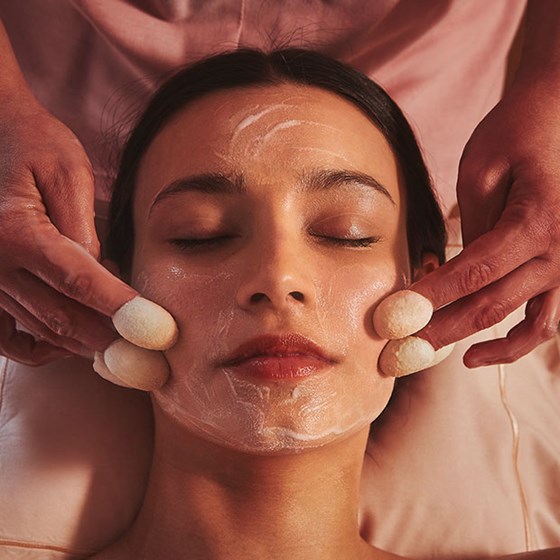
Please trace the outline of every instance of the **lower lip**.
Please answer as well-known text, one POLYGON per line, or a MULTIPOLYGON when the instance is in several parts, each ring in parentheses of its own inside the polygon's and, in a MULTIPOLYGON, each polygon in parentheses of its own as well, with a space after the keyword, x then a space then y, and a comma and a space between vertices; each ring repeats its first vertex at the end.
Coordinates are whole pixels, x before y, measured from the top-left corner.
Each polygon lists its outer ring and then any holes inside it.
POLYGON ((245 374, 266 379, 272 380, 293 379, 307 377, 313 375, 322 370, 333 365, 332 362, 311 356, 301 355, 293 355, 291 356, 260 356, 251 358, 229 367, 226 369, 234 369, 245 374))

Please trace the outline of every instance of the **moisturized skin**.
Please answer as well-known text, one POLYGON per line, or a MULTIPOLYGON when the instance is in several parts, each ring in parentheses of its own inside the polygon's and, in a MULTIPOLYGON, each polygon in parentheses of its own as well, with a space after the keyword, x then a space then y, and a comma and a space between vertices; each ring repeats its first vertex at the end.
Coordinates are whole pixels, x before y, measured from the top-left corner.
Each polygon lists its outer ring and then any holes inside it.
POLYGON ((403 279, 410 278, 405 227, 405 208, 396 160, 383 136, 353 104, 323 90, 292 85, 246 88, 211 94, 185 108, 161 131, 145 154, 138 175, 134 212, 136 234, 132 283, 143 295, 165 307, 177 321, 180 335, 177 344, 165 353, 171 368, 170 380, 152 395, 163 416, 201 437, 233 449, 261 454, 298 452, 306 448, 320 446, 360 430, 377 417, 389 399, 395 380, 381 376, 376 367, 384 342, 373 333, 372 312, 379 301, 389 293, 404 286, 403 279), (297 333, 309 337, 336 361, 314 375, 286 380, 263 380, 220 365, 239 345, 261 334, 297 333), (226 192, 192 176, 219 174, 243 185, 244 192, 226 192), (369 175, 387 190, 383 194, 359 175, 369 175), (199 188, 177 188, 164 193, 177 179, 199 188))

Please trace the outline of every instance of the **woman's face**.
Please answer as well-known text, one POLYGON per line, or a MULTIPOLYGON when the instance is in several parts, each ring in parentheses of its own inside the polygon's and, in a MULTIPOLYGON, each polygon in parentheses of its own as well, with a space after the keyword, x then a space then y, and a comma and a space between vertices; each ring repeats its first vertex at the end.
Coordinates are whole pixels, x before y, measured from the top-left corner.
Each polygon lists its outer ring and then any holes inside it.
POLYGON ((165 354, 172 370, 168 382, 154 394, 155 405, 191 432, 226 447, 253 453, 286 453, 321 446, 366 426, 382 411, 391 394, 394 380, 380 376, 376 361, 385 342, 377 337, 372 326, 372 310, 385 295, 403 286, 410 275, 405 226, 405 207, 398 164, 384 137, 359 110, 349 102, 319 88, 288 85, 233 89, 208 95, 182 110, 154 139, 139 167, 134 207, 135 243, 131 283, 144 295, 165 307, 175 316, 180 332, 179 342, 165 354), (303 335, 321 348, 326 360, 307 355, 305 350, 275 350, 282 356, 257 357, 234 365, 226 363, 240 345, 262 335, 303 335))

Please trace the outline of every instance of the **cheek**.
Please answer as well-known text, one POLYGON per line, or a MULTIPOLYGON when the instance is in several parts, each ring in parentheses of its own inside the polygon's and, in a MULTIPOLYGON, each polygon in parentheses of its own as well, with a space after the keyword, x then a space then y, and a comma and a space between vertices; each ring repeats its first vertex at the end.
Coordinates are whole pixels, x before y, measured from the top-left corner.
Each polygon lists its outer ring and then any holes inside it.
POLYGON ((351 332, 359 338, 359 342, 363 343, 365 339, 380 341, 373 329, 373 311, 378 303, 385 297, 394 291, 404 288, 407 281, 407 269, 396 264, 394 260, 380 260, 370 264, 340 264, 337 268, 335 273, 328 276, 318 288, 317 293, 317 307, 323 320, 327 321, 327 317, 331 328, 337 324, 342 328, 351 332))
POLYGON ((375 333, 373 326, 373 312, 378 303, 385 297, 396 290, 403 289, 407 281, 408 268, 404 261, 398 266, 393 259, 368 265, 346 265, 339 268, 319 300, 318 308, 322 310, 321 316, 326 320, 330 315, 330 322, 327 327, 332 332, 341 334, 347 342, 346 354, 348 358, 346 365, 349 374, 358 381, 353 398, 364 398, 364 409, 372 407, 372 419, 382 411, 390 397, 393 388, 394 380, 383 376, 379 373, 377 365, 379 356, 386 342, 375 333))
POLYGON ((187 340, 190 347, 204 348, 208 342, 208 334, 219 328, 224 335, 226 318, 231 315, 234 293, 231 287, 232 274, 225 271, 207 273, 190 269, 181 265, 176 257, 163 258, 159 256, 151 262, 144 258, 133 270, 132 284, 141 294, 164 307, 173 315, 179 327, 179 341, 168 353, 169 357, 193 354, 185 350, 187 340))

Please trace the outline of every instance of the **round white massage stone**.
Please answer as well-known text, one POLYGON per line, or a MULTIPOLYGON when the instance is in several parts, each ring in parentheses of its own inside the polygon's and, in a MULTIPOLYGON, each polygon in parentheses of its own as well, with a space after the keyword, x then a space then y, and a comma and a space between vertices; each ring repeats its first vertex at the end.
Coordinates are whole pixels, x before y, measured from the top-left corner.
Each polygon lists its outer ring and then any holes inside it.
POLYGON ((439 349, 435 351, 435 355, 433 364, 431 365, 435 365, 438 364, 447 358, 452 352, 455 347, 455 343, 452 343, 439 349))
POLYGON ((379 366, 381 370, 385 375, 393 377, 399 377, 417 372, 427 368, 434 364, 435 356, 435 351, 432 345, 427 341, 418 337, 408 336, 408 337, 396 340, 390 340, 383 349, 379 358, 379 366))
POLYGON ((169 376, 169 366, 164 356, 161 352, 141 348, 123 339, 118 339, 105 350, 103 357, 106 366, 112 375, 116 377, 123 383, 131 387, 146 391, 152 391, 161 387, 167 380, 169 376))
POLYGON ((93 367, 94 371, 100 375, 104 379, 112 383, 123 387, 130 388, 130 385, 126 384, 122 381, 116 376, 111 373, 107 367, 103 358, 103 354, 97 351, 94 355, 93 367))
POLYGON ((171 314, 157 304, 142 297, 137 296, 122 306, 114 315, 112 320, 116 329, 122 337, 140 347, 152 350, 165 350, 171 347, 176 342, 178 334, 177 325, 171 314))
POLYGON ((374 328, 380 337, 388 339, 400 339, 417 332, 428 324, 433 314, 433 305, 429 300, 420 294, 411 290, 400 290, 390 295, 381 302, 375 310, 373 317, 374 328))

